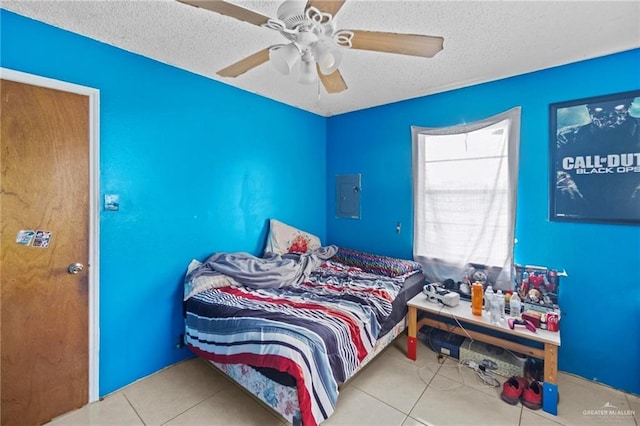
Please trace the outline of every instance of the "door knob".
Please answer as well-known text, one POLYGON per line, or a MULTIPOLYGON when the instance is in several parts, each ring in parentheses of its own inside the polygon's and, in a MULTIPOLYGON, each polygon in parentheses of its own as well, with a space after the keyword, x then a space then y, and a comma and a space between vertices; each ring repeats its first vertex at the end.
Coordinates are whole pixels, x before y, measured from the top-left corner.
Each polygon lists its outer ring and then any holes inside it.
POLYGON ((77 274, 82 271, 84 267, 83 264, 79 263, 73 263, 68 266, 68 269, 67 269, 70 274, 77 274))

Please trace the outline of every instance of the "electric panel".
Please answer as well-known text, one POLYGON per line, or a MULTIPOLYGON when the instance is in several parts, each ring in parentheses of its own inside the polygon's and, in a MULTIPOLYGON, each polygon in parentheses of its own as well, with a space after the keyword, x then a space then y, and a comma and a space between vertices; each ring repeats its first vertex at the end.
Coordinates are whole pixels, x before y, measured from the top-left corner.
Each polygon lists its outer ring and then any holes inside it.
POLYGON ((360 219, 360 204, 361 182, 361 174, 349 174, 345 175, 336 175, 336 217, 341 218, 347 218, 360 219))

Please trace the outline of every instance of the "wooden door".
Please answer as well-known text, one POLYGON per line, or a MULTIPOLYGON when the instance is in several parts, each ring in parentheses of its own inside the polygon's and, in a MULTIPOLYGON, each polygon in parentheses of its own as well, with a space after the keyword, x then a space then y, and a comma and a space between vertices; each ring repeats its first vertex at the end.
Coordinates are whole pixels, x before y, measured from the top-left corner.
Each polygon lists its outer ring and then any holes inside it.
POLYGON ((89 100, 86 96, 5 80, 0 80, 0 118, 1 122, 0 157, 1 170, 0 193, 1 295, 0 338, 1 366, 1 425, 39 425, 59 415, 88 403, 88 290, 89 100), (47 240, 36 236, 30 245, 17 243, 17 237, 20 230, 51 231, 48 246, 42 247, 47 240), (75 275, 68 272, 69 265, 77 262, 85 269, 75 275))

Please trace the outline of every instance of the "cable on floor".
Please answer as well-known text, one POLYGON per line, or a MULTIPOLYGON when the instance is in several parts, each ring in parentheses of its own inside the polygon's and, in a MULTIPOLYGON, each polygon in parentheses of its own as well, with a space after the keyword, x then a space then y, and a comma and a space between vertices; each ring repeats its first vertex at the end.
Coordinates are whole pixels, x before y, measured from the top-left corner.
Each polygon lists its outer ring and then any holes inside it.
POLYGON ((465 365, 474 370, 476 374, 485 385, 488 385, 485 387, 490 388, 499 387, 500 383, 496 377, 488 371, 486 367, 482 365, 478 365, 475 361, 461 361, 461 364, 465 365))
MULTIPOLYGON (((501 384, 487 369, 485 365, 479 365, 473 361, 464 361, 460 360, 456 365, 445 365, 443 361, 447 359, 442 354, 438 354, 438 363, 429 363, 419 369, 419 376, 422 381, 430 387, 439 391, 443 391, 455 389, 466 384, 464 378, 462 371, 462 367, 472 368, 481 382, 488 388, 492 388, 499 387, 501 384), (436 387, 431 384, 433 378, 442 367, 453 368, 457 368, 460 382, 455 385, 445 388, 440 388, 436 387), (422 375, 422 369, 428 369, 433 375, 431 379, 427 381, 422 375), (434 372, 430 367, 436 365, 439 367, 434 372)), ((452 312, 451 317, 455 320, 458 326, 469 339, 469 349, 474 340, 458 319, 452 312)), ((432 326, 427 337, 430 347, 434 348, 431 338, 431 334, 434 329, 432 326)), ((438 314, 446 307, 443 303, 438 314)))
POLYGON ((418 372, 421 380, 431 388, 439 391, 443 391, 452 390, 464 386, 465 383, 463 373, 462 375, 461 368, 464 366, 460 364, 451 365, 447 365, 438 363, 429 363, 424 366, 420 368, 418 372), (438 388, 432 384, 433 379, 442 367, 453 368, 458 368, 458 374, 462 382, 457 382, 456 384, 449 387, 443 388, 438 388), (438 365, 439 368, 435 371, 429 369, 429 371, 433 373, 431 379, 427 380, 422 376, 422 371, 433 365, 438 365))

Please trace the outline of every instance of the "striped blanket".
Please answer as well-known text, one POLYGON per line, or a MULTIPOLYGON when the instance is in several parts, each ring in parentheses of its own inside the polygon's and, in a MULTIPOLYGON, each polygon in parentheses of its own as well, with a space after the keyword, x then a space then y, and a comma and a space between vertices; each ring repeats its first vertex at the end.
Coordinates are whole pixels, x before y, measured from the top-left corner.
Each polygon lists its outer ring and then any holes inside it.
POLYGON ((295 378, 303 425, 316 425, 328 418, 334 410, 338 394, 338 384, 347 380, 372 349, 384 320, 390 315, 393 301, 402 287, 404 277, 394 278, 367 273, 356 267, 350 267, 329 260, 314 270, 308 281, 283 287, 254 290, 243 286, 209 289, 185 301, 186 315, 186 341, 192 351, 205 358, 219 363, 233 363, 272 368, 288 373, 295 378))

